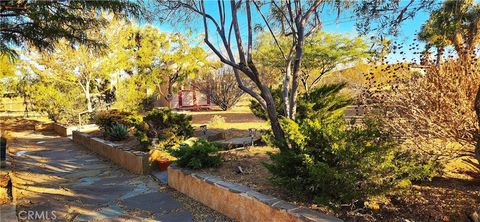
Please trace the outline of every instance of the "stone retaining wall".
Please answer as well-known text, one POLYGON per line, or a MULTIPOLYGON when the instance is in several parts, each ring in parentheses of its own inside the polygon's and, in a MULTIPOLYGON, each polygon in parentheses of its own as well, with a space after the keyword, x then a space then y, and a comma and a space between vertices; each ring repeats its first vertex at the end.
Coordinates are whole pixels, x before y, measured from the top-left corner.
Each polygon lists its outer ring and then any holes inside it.
POLYGON ((75 131, 86 132, 90 132, 96 130, 98 130, 98 126, 97 126, 94 124, 85 125, 79 126, 65 126, 61 124, 57 123, 53 123, 53 130, 58 134, 61 136, 66 137, 72 135, 72 132, 75 131))
POLYGON ((264 222, 268 221, 291 222, 308 221, 331 222, 340 222, 341 220, 303 207, 299 207, 279 199, 256 192, 245 186, 226 182, 216 177, 179 168, 171 165, 168 169, 168 185, 177 190, 219 212, 229 217, 241 222, 252 222, 259 221, 264 222))
POLYGON ((138 174, 147 174, 151 171, 148 163, 148 154, 140 151, 135 151, 123 148, 119 145, 103 139, 94 137, 85 133, 77 131, 73 131, 73 142, 81 145, 106 158, 110 160, 115 163, 121 167, 126 169, 133 173, 138 174))

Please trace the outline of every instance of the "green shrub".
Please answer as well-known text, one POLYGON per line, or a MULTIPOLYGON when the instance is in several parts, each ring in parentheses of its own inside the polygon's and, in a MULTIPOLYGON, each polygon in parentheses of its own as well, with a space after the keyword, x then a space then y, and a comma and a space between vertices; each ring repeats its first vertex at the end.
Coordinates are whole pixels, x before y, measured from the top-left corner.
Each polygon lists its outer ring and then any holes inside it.
POLYGON ((106 130, 106 135, 113 141, 120 141, 125 139, 128 138, 128 127, 122 124, 116 124, 106 130))
POLYGON ((222 163, 221 157, 216 154, 214 154, 220 150, 219 144, 208 142, 204 140, 200 140, 193 143, 190 147, 189 145, 181 146, 175 149, 173 148, 168 150, 171 155, 177 158, 176 162, 178 166, 193 169, 199 169, 213 167, 219 167, 222 163))
POLYGON ((147 130, 148 126, 143 122, 143 117, 140 117, 140 116, 136 118, 131 118, 131 121, 133 125, 134 129, 134 136, 135 136, 137 140, 144 149, 148 149, 151 144, 151 142, 147 135, 147 130))
POLYGON ((158 145, 165 147, 177 145, 179 144, 193 135, 193 128, 191 125, 192 117, 184 114, 173 113, 170 109, 159 109, 149 112, 143 119, 143 123, 136 128, 140 131, 137 138, 140 137, 145 138, 145 136, 149 138, 151 143, 154 138, 157 138, 159 143, 158 145))
MULTIPOLYGON (((345 83, 341 83, 337 84, 328 84, 317 87, 309 92, 299 96, 297 103, 297 112, 296 119, 305 119, 316 115, 316 117, 324 119, 332 118, 336 118, 343 115, 344 108, 352 103, 352 99, 345 95, 341 95, 340 91, 345 87, 345 83), (326 115, 324 116, 318 116, 320 115, 326 115)), ((271 89, 272 95, 274 99, 279 117, 285 117, 284 105, 281 88, 276 89, 271 89)), ((261 119, 268 120, 268 116, 257 101, 251 99, 249 107, 253 114, 261 119)))
POLYGON ((113 109, 113 110, 104 111, 100 111, 96 113, 94 120, 95 124, 99 126, 100 129, 104 132, 109 129, 113 127, 115 125, 121 124, 125 126, 131 126, 132 122, 129 120, 133 117, 132 113, 128 112, 121 111, 113 109))
POLYGON ((152 111, 154 108, 156 98, 155 95, 151 95, 142 99, 140 103, 143 112, 145 112, 152 111))
POLYGON ((327 123, 316 120, 305 120, 300 124, 285 118, 282 122, 282 126, 286 133, 290 147, 287 151, 271 154, 272 164, 266 164, 267 169, 273 174, 271 181, 275 184, 303 196, 308 200, 324 204, 331 204, 350 203, 356 200, 365 200, 370 197, 383 194, 401 186, 409 185, 411 181, 429 179, 435 172, 435 166, 430 163, 418 163, 407 154, 398 149, 397 145, 389 134, 382 132, 377 122, 366 120, 362 126, 348 127, 342 121, 327 123))
MULTIPOLYGON (((282 97, 282 91, 281 87, 276 89, 270 89, 271 92, 275 102, 277 110, 277 112, 280 116, 284 116, 285 114, 282 97)), ((268 118, 267 114, 263 109, 259 102, 255 100, 250 100, 250 102, 249 107, 252 113, 259 118, 264 120, 268 120, 268 118)))
MULTIPOLYGON (((348 97, 336 96, 343 86, 336 87, 332 86, 322 87, 300 97, 296 121, 282 117, 281 124, 286 136, 288 146, 279 153, 270 154, 272 163, 265 165, 272 174, 271 182, 311 201, 323 204, 340 204, 366 200, 371 197, 384 194, 397 188, 408 186, 412 181, 430 179, 437 173, 437 166, 431 162, 425 162, 418 159, 410 153, 400 148, 389 133, 384 131, 382 123, 365 117, 361 124, 349 125, 343 117, 344 109, 351 101, 348 97)), ((276 141, 270 140, 275 145, 276 141)))

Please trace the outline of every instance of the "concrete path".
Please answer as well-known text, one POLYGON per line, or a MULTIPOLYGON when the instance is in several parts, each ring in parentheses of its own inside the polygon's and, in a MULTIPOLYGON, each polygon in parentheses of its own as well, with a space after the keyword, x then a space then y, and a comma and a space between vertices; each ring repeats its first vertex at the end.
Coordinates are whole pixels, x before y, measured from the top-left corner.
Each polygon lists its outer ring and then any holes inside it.
MULTIPOLYGON (((11 174, 13 187, 13 196, 19 221, 44 220, 55 219, 59 221, 92 221, 96 220, 109 221, 193 221, 192 211, 177 200, 175 192, 160 184, 149 176, 141 176, 132 174, 99 157, 74 143, 70 139, 60 137, 50 133, 44 134, 31 131, 14 133, 15 140, 8 150, 13 157, 12 165, 15 172, 11 174)), ((221 221, 218 216, 208 217, 213 221, 221 221)))

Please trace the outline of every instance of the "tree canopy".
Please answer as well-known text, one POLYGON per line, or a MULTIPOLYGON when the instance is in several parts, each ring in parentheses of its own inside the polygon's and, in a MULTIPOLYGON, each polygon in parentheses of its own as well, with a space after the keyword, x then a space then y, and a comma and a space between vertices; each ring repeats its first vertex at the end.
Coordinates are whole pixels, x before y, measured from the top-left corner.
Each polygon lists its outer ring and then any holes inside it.
POLYGON ((298 96, 301 76, 304 65, 305 44, 306 38, 322 28, 322 14, 325 7, 340 12, 353 5, 356 16, 365 19, 365 23, 359 22, 359 26, 363 24, 362 30, 370 29, 371 20, 380 18, 380 22, 387 22, 389 26, 396 26, 406 19, 413 17, 416 11, 427 8, 433 0, 423 1, 419 4, 412 5, 414 0, 405 5, 398 1, 362 1, 358 2, 340 1, 323 1, 319 0, 311 1, 294 0, 276 1, 231 1, 228 5, 224 1, 208 2, 208 8, 205 1, 177 0, 158 0, 160 9, 169 18, 163 18, 177 23, 181 21, 198 22, 194 24, 203 24, 204 41, 208 46, 222 62, 232 67, 239 87, 248 94, 257 100, 263 109, 267 111, 275 139, 286 148, 285 135, 278 119, 277 108, 268 84, 261 78, 259 61, 254 58, 254 37, 264 29, 271 35, 284 61, 283 74, 282 72, 283 99, 287 118, 295 119, 296 101, 298 96), (287 50, 283 50, 279 39, 283 37, 289 38, 287 50), (251 88, 243 82, 241 75, 245 75, 253 83, 251 88), (213 34, 217 37, 218 41, 213 43, 213 34), (240 24, 245 24, 246 28, 240 28, 240 24))
POLYGON ((419 34, 420 39, 436 47, 439 52, 440 56, 437 56, 437 62, 440 62, 441 54, 446 46, 453 45, 456 52, 460 60, 469 65, 474 56, 474 51, 480 42, 480 4, 470 0, 446 0, 439 9, 434 11, 427 22, 422 26, 422 30, 419 34))
MULTIPOLYGON (((367 44, 363 39, 359 37, 351 38, 341 34, 337 34, 318 31, 305 39, 303 68, 300 76, 300 80, 305 91, 309 91, 319 83, 322 77, 338 68, 342 68, 341 66, 347 66, 370 56, 367 44)), ((265 34, 260 37, 258 45, 255 52, 256 59, 261 62, 265 66, 282 71, 284 63, 279 50, 276 46, 274 42, 268 34, 265 34)), ((288 45, 288 38, 278 38, 278 41, 283 48, 288 45)))
POLYGON ((62 38, 72 42, 98 46, 98 43, 87 35, 85 31, 103 24, 107 21, 100 16, 100 11, 103 10, 127 16, 135 16, 137 17, 141 15, 141 6, 135 2, 127 0, 111 0, 107 1, 99 0, 78 0, 56 1, 24 1, 8 0, 6 1, 0 1, 0 54, 5 54, 10 57, 14 57, 18 55, 15 49, 17 47, 34 46, 41 50, 45 49, 49 50, 53 49, 55 43, 62 38))

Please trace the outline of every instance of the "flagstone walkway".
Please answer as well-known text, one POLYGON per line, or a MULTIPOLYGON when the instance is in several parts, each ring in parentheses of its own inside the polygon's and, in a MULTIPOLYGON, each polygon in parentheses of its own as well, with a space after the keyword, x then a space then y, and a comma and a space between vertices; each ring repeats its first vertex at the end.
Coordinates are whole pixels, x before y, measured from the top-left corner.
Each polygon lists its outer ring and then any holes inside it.
POLYGON ((14 133, 15 140, 9 144, 9 153, 13 156, 12 167, 14 171, 11 176, 12 180, 14 202, 19 220, 31 220, 27 212, 34 212, 62 221, 92 221, 96 220, 109 221, 200 221, 224 221, 228 219, 202 205, 201 215, 196 215, 194 206, 200 206, 192 200, 155 181, 151 176, 141 176, 132 174, 99 157, 76 144, 67 138, 57 136, 51 133, 28 131, 14 133), (202 215, 207 212, 208 216, 202 215))

